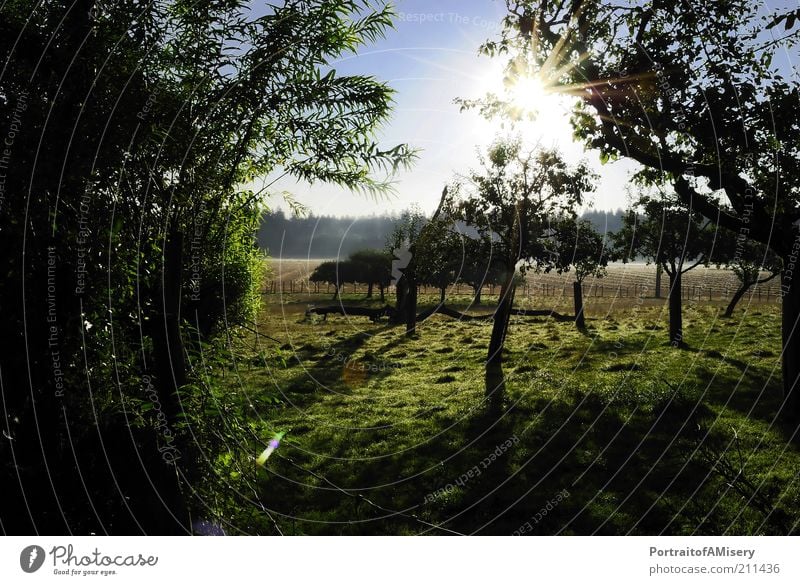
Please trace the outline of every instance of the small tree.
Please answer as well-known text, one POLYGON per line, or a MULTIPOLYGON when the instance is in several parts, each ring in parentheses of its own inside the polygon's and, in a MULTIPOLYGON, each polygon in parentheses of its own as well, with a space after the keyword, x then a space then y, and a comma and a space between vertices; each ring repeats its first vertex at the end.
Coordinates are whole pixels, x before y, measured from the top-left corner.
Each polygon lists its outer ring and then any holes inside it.
POLYGON ((413 207, 410 211, 404 211, 387 240, 386 251, 392 256, 391 275, 391 281, 395 284, 396 300, 396 311, 393 319, 395 323, 405 322, 407 327, 407 335, 411 335, 415 329, 417 294, 417 285, 414 271, 412 245, 418 237, 425 223, 425 217, 419 209, 413 207))
POLYGON ((348 257, 354 272, 354 277, 357 282, 365 283, 368 287, 367 298, 372 298, 374 285, 377 284, 379 288, 381 301, 385 300, 385 289, 389 284, 391 277, 391 266, 392 260, 391 256, 384 251, 372 249, 365 249, 353 253, 348 257))
POLYGON ((472 172, 457 184, 459 199, 451 208, 457 218, 474 227, 485 241, 491 242, 497 251, 499 267, 504 273, 499 303, 494 315, 494 321, 487 359, 488 364, 502 364, 502 350, 507 332, 516 288, 515 276, 518 269, 524 271, 535 260, 541 261, 543 238, 547 236, 548 218, 557 215, 575 217, 575 208, 583 202, 585 194, 594 189, 592 183, 594 176, 584 163, 573 166, 568 165, 557 151, 552 149, 536 149, 525 152, 519 139, 499 139, 490 146, 485 156, 480 156, 481 170, 472 172))
POLYGON ((722 229, 716 247, 720 252, 715 251, 718 265, 724 265, 730 268, 739 281, 739 287, 734 293, 727 306, 723 316, 727 318, 731 317, 736 306, 741 299, 751 287, 769 282, 781 274, 783 264, 780 258, 767 247, 740 234, 722 229), (761 277, 762 270, 770 273, 765 277, 761 277))
POLYGON ((334 285, 335 289, 333 297, 335 299, 340 298, 341 289, 347 283, 356 282, 356 277, 357 271, 353 263, 348 260, 343 261, 326 261, 317 266, 308 279, 312 282, 321 282, 334 285))
POLYGON ((707 266, 714 242, 715 231, 712 223, 695 210, 685 208, 675 193, 667 193, 660 195, 643 194, 634 203, 623 218, 623 227, 614 237, 616 253, 626 262, 637 257, 644 257, 648 263, 659 263, 670 280, 668 297, 669 309, 669 339, 671 344, 676 347, 685 345, 682 327, 682 300, 681 295, 682 275, 702 264, 707 266))
POLYGON ((387 249, 394 259, 392 263, 392 278, 396 283, 397 307, 394 318, 395 322, 406 322, 406 336, 412 336, 416 331, 416 315, 418 286, 417 271, 419 261, 417 247, 418 241, 432 225, 438 225, 438 220, 448 198, 448 190, 446 186, 442 192, 439 204, 431 219, 427 222, 424 215, 417 209, 405 212, 387 241, 387 249))
POLYGON ((596 231, 590 221, 581 219, 563 219, 556 224, 555 234, 558 257, 556 261, 558 273, 569 271, 574 267, 575 278, 573 286, 575 317, 575 323, 578 328, 585 328, 585 321, 582 286, 585 278, 591 276, 599 278, 605 275, 609 259, 610 248, 603 235, 596 231))
POLYGON ((426 224, 426 229, 422 231, 416 242, 415 251, 416 264, 417 268, 416 275, 419 283, 434 286, 440 290, 440 303, 444 304, 447 288, 455 282, 461 267, 464 254, 460 236, 450 229, 452 224, 440 219, 433 223, 426 224))
POLYGON ((481 238, 465 238, 463 240, 463 262, 458 275, 460 280, 472 287, 474 294, 472 304, 481 305, 481 295, 483 287, 487 285, 502 285, 503 277, 501 264, 497 258, 497 254, 490 243, 481 238))

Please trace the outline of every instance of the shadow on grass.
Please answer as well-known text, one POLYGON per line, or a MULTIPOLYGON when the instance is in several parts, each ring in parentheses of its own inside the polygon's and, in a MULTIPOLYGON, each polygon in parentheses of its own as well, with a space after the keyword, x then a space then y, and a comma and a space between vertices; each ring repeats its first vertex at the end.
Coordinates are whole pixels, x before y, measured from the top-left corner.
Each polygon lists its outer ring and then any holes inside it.
MULTIPOLYGON (((566 388, 553 399, 523 383, 536 377, 536 370, 513 370, 514 378, 507 378, 502 368, 489 368, 482 381, 459 375, 454 384, 473 384, 473 402, 454 412, 434 403, 421 406, 424 418, 399 420, 386 408, 386 428, 363 430, 328 427, 309 428, 301 449, 289 447, 280 454, 259 486, 263 499, 282 519, 285 532, 304 534, 511 534, 522 529, 527 534, 785 534, 791 531, 791 498, 781 498, 775 482, 762 482, 738 459, 733 434, 726 425, 714 424, 723 403, 737 413, 766 420, 779 403, 767 370, 731 362, 734 368, 720 369, 703 402, 677 391, 654 402, 618 401, 592 392, 566 388), (758 390, 743 390, 757 385, 769 387, 763 399, 757 399, 758 390), (742 375, 748 380, 735 389, 742 375)), ((343 364, 332 367, 323 355, 309 371, 324 383, 342 388, 343 364)), ((349 355, 363 348, 367 335, 345 339, 332 347, 349 355)), ((604 342, 623 359, 626 352, 641 353, 641 342, 604 342)), ((366 398, 358 392, 342 398, 352 408, 366 398)), ((400 336, 374 353, 379 356, 406 340, 400 336)), ((270 523, 254 524, 255 532, 272 533, 270 523)), ((392 396, 391 390, 382 389, 381 401, 392 396)), ((304 373, 292 380, 288 386, 309 376, 304 373)))

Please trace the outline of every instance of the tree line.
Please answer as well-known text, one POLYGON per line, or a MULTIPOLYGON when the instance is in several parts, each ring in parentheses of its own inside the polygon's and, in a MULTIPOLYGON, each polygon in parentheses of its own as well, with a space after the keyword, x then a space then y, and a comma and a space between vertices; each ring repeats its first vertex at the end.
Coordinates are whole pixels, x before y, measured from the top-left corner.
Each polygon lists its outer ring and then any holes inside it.
MULTIPOLYGON (((289 214, 280 210, 265 210, 260 222, 257 239, 260 247, 268 252, 272 257, 289 259, 302 258, 322 259, 345 258, 351 253, 364 249, 381 249, 397 223, 407 211, 402 213, 366 216, 338 217, 309 213, 289 214)), ((606 231, 617 231, 622 223, 622 209, 611 211, 588 209, 581 214, 583 218, 591 222, 595 229, 602 233, 606 231)))

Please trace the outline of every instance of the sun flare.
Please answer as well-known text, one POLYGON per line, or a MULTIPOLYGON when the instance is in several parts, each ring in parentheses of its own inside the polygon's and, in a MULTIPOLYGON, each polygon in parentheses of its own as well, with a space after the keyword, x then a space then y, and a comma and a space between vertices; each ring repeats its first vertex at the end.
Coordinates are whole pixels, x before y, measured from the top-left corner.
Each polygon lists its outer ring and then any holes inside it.
POLYGON ((521 110, 533 112, 540 111, 551 102, 553 97, 538 77, 527 77, 519 77, 508 89, 509 99, 513 106, 521 110))

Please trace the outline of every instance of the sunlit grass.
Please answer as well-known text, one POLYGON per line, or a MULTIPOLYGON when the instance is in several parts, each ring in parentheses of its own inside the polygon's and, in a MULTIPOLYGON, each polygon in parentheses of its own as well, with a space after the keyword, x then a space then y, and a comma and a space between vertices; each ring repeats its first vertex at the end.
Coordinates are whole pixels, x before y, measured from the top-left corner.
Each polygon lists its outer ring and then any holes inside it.
MULTIPOLYGON (((666 313, 658 307, 638 307, 589 318, 586 332, 548 318, 515 317, 507 343, 503 377, 486 381, 484 362, 491 326, 489 321, 458 322, 438 315, 421 324, 418 337, 406 338, 401 329, 365 319, 330 316, 325 322, 304 319, 303 305, 268 305, 259 328, 279 341, 260 340, 264 363, 244 359, 238 373, 241 397, 276 394, 281 404, 265 406, 250 421, 254 435, 267 438, 277 431, 289 432, 263 471, 252 472, 257 493, 285 534, 512 533, 562 488, 571 494, 535 526, 535 533, 656 533, 745 534, 794 532, 800 498, 796 477, 800 461, 796 447, 787 447, 788 430, 775 421, 781 401, 779 373, 779 316, 777 307, 761 306, 739 319, 719 320, 714 307, 687 307, 684 324, 688 349, 675 349, 666 344, 666 313), (520 440, 479 475, 442 492, 512 436, 520 440), (487 396, 504 379, 504 389, 487 396)), ((239 501, 241 509, 235 521, 241 531, 272 533, 274 524, 239 501)), ((236 351, 245 355, 255 351, 251 337, 236 351)))

